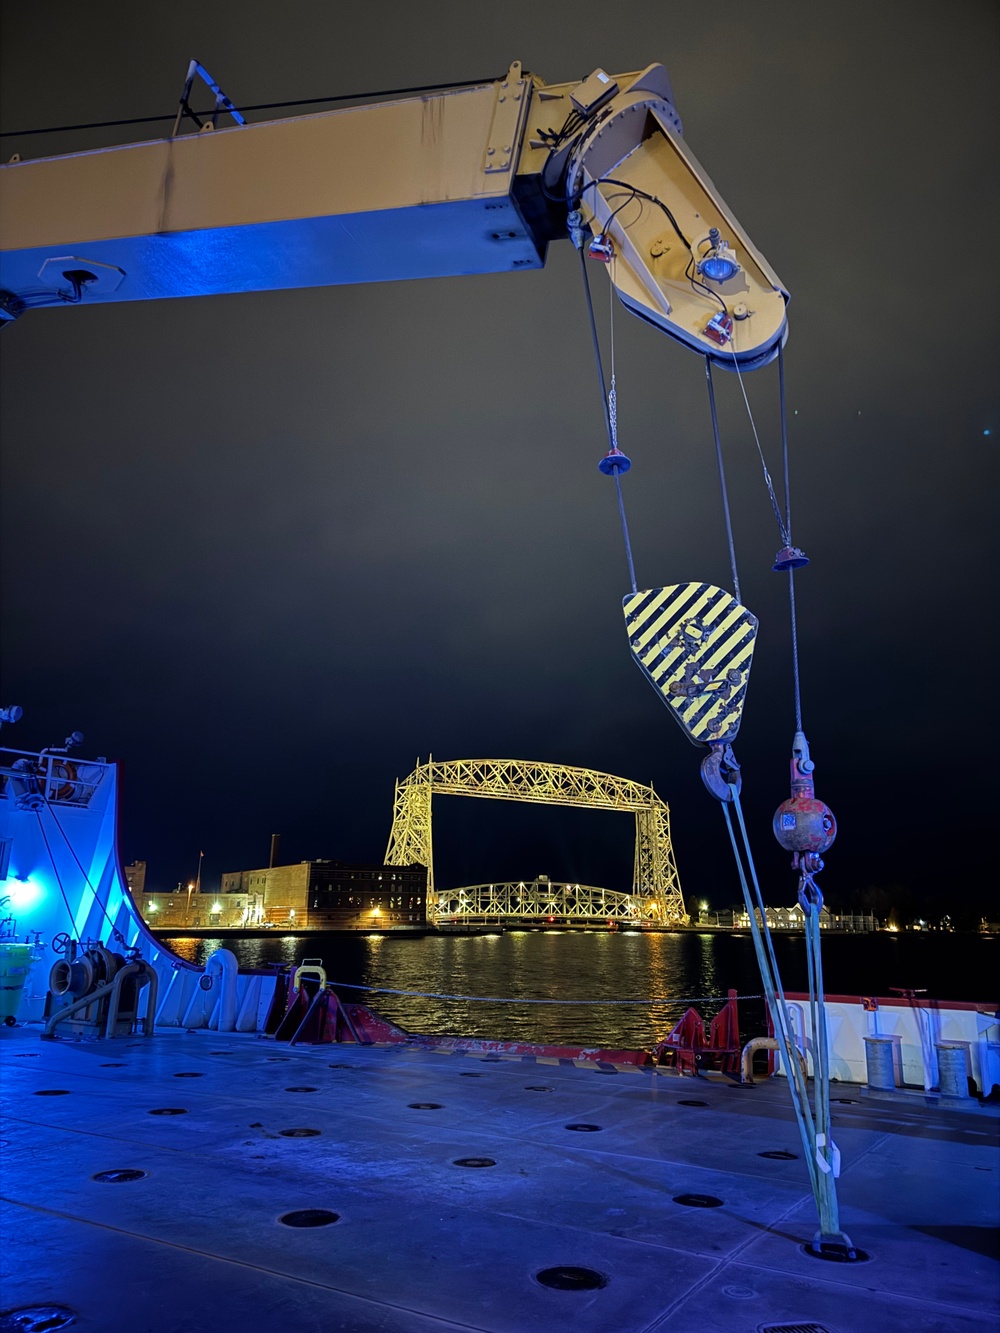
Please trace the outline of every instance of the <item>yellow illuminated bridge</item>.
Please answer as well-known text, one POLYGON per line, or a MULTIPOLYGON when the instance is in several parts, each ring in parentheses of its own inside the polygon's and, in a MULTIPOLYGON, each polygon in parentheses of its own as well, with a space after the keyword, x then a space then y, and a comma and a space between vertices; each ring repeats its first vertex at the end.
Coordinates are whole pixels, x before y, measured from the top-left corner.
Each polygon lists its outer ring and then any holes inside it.
POLYGON ((583 768, 520 760, 480 759, 439 762, 429 759, 396 785, 393 822, 385 857, 386 865, 424 865, 427 869, 427 903, 429 920, 556 920, 579 924, 650 920, 659 925, 680 924, 687 920, 671 842, 668 807, 652 788, 623 778, 583 768), (432 798, 435 794, 477 797, 628 812, 634 816, 636 832, 632 891, 628 894, 585 885, 557 883, 544 878, 518 883, 477 885, 461 889, 437 891, 433 878, 432 798))

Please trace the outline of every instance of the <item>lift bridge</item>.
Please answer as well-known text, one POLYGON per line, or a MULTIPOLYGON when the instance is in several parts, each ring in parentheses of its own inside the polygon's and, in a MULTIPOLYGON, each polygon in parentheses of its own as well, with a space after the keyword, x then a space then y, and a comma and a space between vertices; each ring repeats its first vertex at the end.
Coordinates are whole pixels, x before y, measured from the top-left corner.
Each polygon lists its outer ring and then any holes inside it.
POLYGON ((385 857, 386 865, 422 865, 426 867, 428 920, 474 922, 549 921, 576 925, 650 921, 659 925, 681 924, 688 921, 671 844, 668 807, 651 787, 605 773, 569 766, 518 760, 480 759, 436 762, 431 758, 396 785, 393 822, 385 857), (555 882, 543 877, 515 883, 477 885, 453 890, 437 889, 433 878, 432 798, 436 793, 630 812, 634 815, 636 831, 632 892, 625 893, 586 885, 555 882))

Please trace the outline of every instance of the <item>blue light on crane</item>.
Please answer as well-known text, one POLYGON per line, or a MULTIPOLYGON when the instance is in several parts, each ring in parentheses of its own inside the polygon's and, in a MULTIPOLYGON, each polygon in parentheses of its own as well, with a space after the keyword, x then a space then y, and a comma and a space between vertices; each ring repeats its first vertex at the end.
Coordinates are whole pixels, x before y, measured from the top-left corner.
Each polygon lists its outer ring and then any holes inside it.
POLYGON ((699 274, 704 277, 716 282, 724 282, 735 276, 740 270, 740 266, 733 250, 727 241, 722 239, 719 230, 713 227, 709 230, 708 240, 710 248, 706 255, 698 261, 696 267, 699 274))

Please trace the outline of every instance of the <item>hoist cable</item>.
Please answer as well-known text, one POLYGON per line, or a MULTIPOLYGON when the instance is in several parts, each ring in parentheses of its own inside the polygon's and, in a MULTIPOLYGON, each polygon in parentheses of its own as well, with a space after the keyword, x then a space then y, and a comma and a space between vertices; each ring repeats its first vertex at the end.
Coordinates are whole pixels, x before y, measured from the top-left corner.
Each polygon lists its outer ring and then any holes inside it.
POLYGON ((578 250, 580 261, 589 320, 601 394, 602 409, 610 449, 614 449, 615 444, 611 421, 607 387, 604 371, 589 279, 586 257, 582 248, 578 250))
MULTIPOLYGON (((609 313, 611 376, 611 388, 608 394, 608 411, 613 450, 618 449, 617 424, 617 399, 615 369, 614 315, 615 293, 613 282, 609 282, 609 313)), ((625 546, 632 593, 637 593, 637 588, 632 551, 624 504, 619 470, 615 468, 614 475, 617 501, 625 546)))
POLYGON ((760 460, 766 485, 782 541, 782 545, 786 547, 790 545, 790 536, 775 493, 774 486, 766 462, 751 409, 734 347, 731 350, 735 369, 760 460))
MULTIPOLYGON (((612 408, 615 401, 608 392, 597 330, 585 253, 581 246, 579 252, 588 314, 600 387, 602 406, 610 452, 618 452, 616 437, 616 404, 614 421, 612 417, 612 408)), ((613 474, 632 593, 637 591, 632 551, 621 486, 620 473, 616 467, 613 474)))
POLYGON ((730 510, 714 388, 711 360, 706 356, 706 375, 721 493, 733 584, 736 601, 741 602, 741 596, 730 510))
MULTIPOLYGON (((778 357, 779 395, 785 511, 785 546, 792 546, 790 497, 790 479, 786 396, 783 355, 783 349, 779 343, 778 357)), ((795 719, 797 733, 803 730, 802 717, 798 636, 794 581, 794 568, 788 568, 789 604, 792 647, 795 719)))
MULTIPOLYGON (((354 94, 345 94, 241 106, 237 109, 241 112, 278 109, 288 107, 316 105, 344 101, 358 101, 419 93, 445 91, 485 85, 499 81, 495 79, 482 79, 471 81, 419 86, 354 94)), ((176 119, 176 110, 168 114, 104 121, 0 132, 0 137, 18 137, 159 122, 176 119)), ((225 108, 215 108, 198 114, 208 117, 225 108)))
POLYGON ((71 933, 75 936, 76 926, 76 921, 62 882, 51 846, 42 823, 40 809, 34 809, 37 818, 42 839, 46 847, 63 903, 69 916, 71 933))

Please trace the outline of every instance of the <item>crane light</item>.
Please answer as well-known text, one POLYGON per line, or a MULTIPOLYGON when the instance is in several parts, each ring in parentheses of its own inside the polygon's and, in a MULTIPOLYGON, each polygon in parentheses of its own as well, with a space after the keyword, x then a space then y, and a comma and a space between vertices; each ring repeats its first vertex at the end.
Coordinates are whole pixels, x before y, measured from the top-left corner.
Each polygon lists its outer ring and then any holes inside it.
POLYGON ((727 241, 722 240, 718 229, 711 228, 708 237, 710 248, 706 255, 697 261, 696 268, 700 275, 712 281, 723 282, 733 278, 741 269, 735 253, 727 241))

